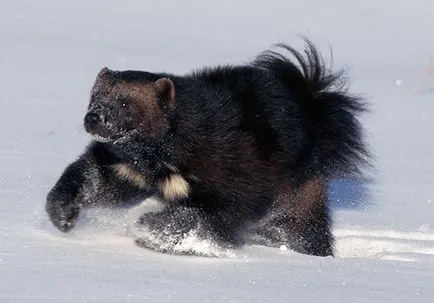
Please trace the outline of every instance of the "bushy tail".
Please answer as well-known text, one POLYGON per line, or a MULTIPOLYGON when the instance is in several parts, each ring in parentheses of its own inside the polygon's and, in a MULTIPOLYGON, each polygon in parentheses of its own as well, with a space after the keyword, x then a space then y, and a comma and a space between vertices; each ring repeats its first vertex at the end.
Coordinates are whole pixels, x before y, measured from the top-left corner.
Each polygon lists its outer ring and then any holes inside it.
POLYGON ((306 45, 304 55, 293 48, 283 44, 277 44, 278 47, 288 52, 295 58, 294 62, 279 52, 267 51, 260 55, 255 62, 256 66, 267 69, 283 79, 295 96, 301 107, 308 115, 312 125, 309 130, 313 139, 313 144, 311 150, 312 156, 309 162, 314 165, 313 169, 318 170, 327 175, 346 174, 359 174, 363 166, 368 163, 369 154, 364 141, 363 132, 358 116, 367 109, 362 99, 349 94, 345 86, 345 78, 342 71, 333 72, 326 65, 322 56, 312 42, 306 39, 306 45))

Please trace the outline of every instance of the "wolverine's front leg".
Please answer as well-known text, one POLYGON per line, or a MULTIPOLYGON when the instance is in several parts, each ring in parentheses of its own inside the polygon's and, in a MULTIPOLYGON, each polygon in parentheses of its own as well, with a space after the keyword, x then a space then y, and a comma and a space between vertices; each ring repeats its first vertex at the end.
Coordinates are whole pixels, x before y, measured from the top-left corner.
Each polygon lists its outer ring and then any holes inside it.
POLYGON ((84 186, 90 176, 92 171, 97 169, 96 164, 92 163, 91 159, 87 153, 84 153, 79 159, 68 166, 63 173, 55 185, 47 195, 46 206, 46 210, 52 223, 61 231, 66 232, 73 228, 80 212, 82 196, 81 194, 84 186))
POLYGON ((113 154, 100 143, 94 143, 88 147, 85 153, 81 155, 79 159, 68 166, 47 196, 46 206, 46 210, 53 224, 61 231, 66 232, 73 228, 82 208, 99 205, 112 206, 130 205, 141 201, 149 196, 151 192, 142 179, 140 175, 132 170, 126 170, 129 166, 119 162, 113 154))

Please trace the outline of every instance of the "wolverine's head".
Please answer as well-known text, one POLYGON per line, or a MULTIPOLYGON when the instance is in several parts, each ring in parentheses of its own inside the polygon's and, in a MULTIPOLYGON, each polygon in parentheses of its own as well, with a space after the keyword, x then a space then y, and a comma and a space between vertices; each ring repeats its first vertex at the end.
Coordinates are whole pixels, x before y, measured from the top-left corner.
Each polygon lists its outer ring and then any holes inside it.
POLYGON ((157 75, 145 72, 133 71, 112 71, 107 68, 103 68, 99 73, 91 92, 91 96, 87 114, 84 119, 84 126, 87 132, 93 136, 96 140, 103 141, 114 141, 130 137, 137 134, 148 137, 154 137, 167 131, 169 126, 168 115, 174 107, 175 103, 175 88, 173 82, 167 77, 161 78, 157 75))

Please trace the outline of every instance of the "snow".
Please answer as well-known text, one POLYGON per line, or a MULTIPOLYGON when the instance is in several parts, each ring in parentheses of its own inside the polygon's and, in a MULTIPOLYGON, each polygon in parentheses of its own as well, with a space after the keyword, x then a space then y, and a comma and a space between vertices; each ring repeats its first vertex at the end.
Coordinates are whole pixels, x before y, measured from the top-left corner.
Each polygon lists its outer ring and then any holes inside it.
POLYGON ((434 2, 430 0, 400 1, 385 0, 343 1, 235 1, 105 1, 5 0, 0 2, 0 253, 0 302, 315 302, 434 302, 434 190, 434 144, 432 138, 434 130, 434 76, 428 74, 430 58, 434 53, 434 2), (129 236, 131 219, 141 210, 93 210, 84 214, 75 230, 67 234, 60 233, 48 222, 44 210, 45 196, 66 165, 77 157, 89 139, 81 126, 91 84, 100 68, 108 66, 114 69, 137 69, 181 73, 206 65, 244 62, 276 42, 283 41, 301 48, 300 35, 309 35, 327 55, 330 46, 337 66, 349 66, 354 90, 365 95, 371 103, 371 113, 364 119, 376 166, 371 182, 360 180, 338 180, 331 185, 336 241, 336 258, 321 258, 302 255, 284 249, 249 246, 217 258, 160 255, 137 247, 129 236))

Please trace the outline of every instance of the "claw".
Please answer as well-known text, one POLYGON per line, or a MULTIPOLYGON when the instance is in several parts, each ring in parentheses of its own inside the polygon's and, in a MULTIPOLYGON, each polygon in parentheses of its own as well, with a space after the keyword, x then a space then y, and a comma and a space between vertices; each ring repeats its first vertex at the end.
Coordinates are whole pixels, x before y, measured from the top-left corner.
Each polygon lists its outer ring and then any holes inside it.
POLYGON ((72 219, 68 221, 66 220, 61 220, 57 221, 57 225, 56 222, 53 222, 60 231, 65 232, 65 233, 70 231, 75 225, 75 219, 72 219))

